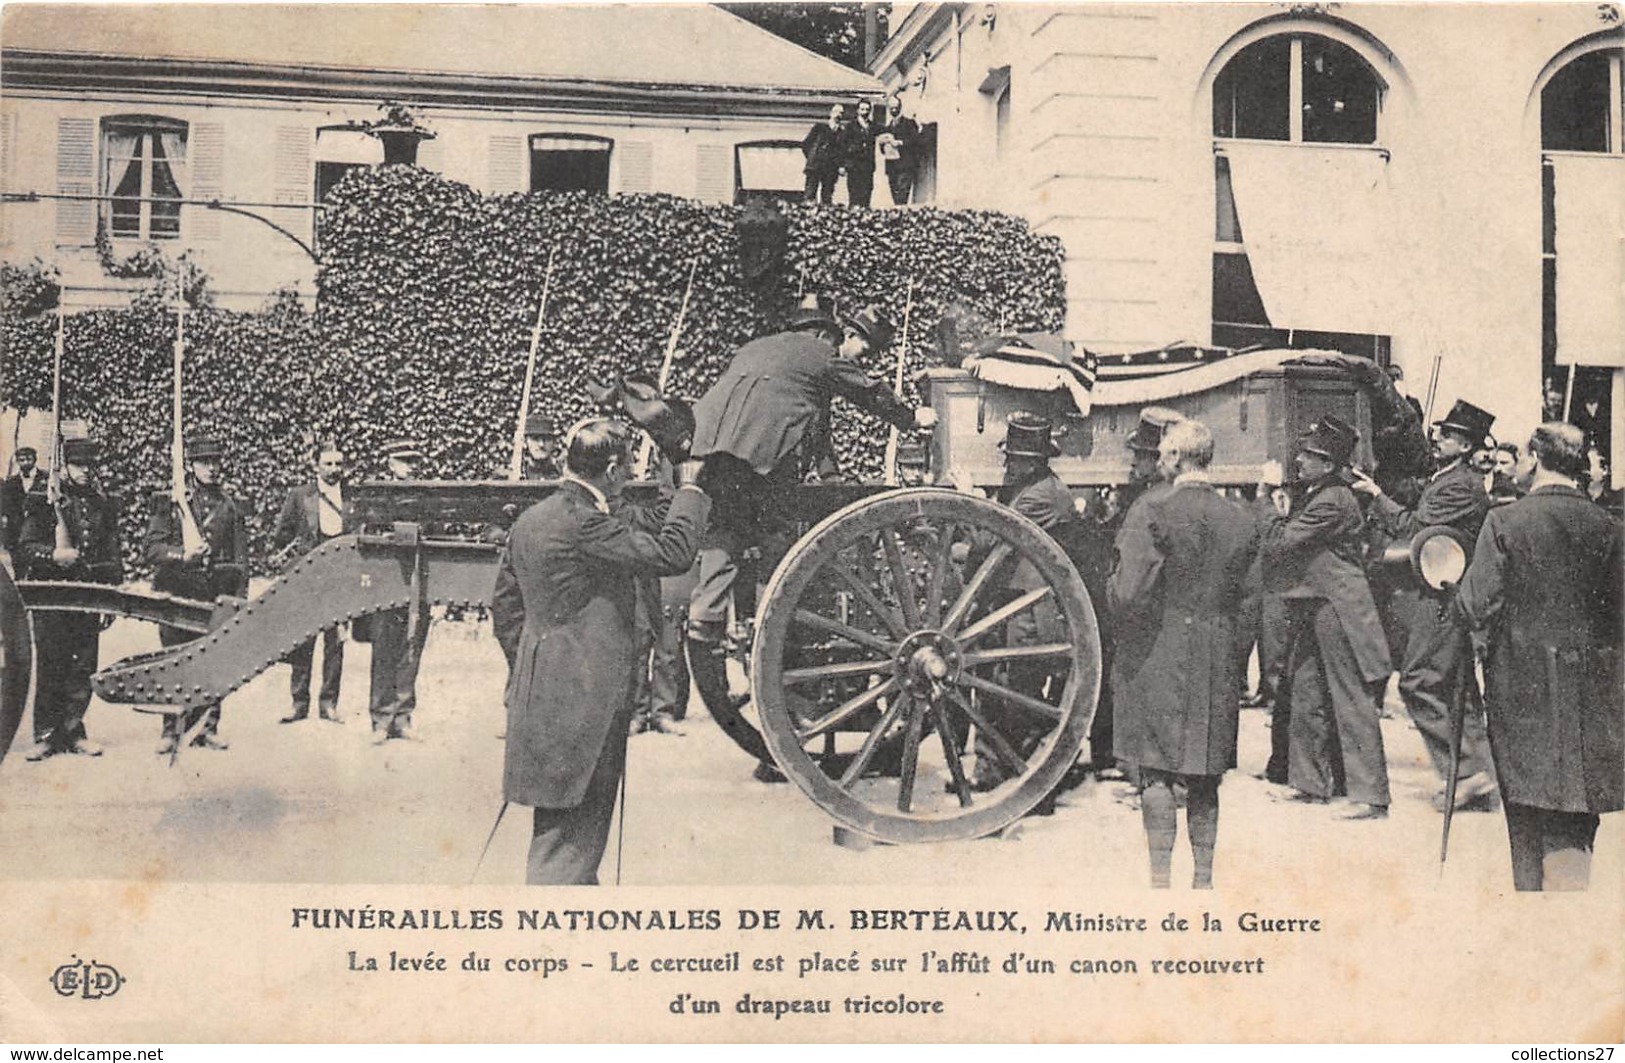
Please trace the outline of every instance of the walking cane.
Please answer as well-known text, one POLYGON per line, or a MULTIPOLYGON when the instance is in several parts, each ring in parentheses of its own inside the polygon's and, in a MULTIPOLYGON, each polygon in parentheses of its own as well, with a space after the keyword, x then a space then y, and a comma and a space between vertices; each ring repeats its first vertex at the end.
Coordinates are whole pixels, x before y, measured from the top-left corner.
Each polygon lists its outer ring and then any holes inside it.
POLYGON ((470 886, 474 883, 496 833, 510 802, 504 801, 497 815, 469 881, 470 886))
MULTIPOLYGON (((1477 707, 1482 704, 1474 673, 1476 660, 1470 642, 1465 653, 1458 654, 1457 672, 1454 680, 1450 709, 1449 772, 1445 782, 1444 806, 1440 853, 1440 873, 1442 877, 1448 853, 1448 844, 1455 806, 1464 737, 1465 718, 1470 702, 1477 707)), ((1455 598, 1453 594, 1441 604, 1441 612, 1447 611, 1455 598)), ((1464 631, 1456 634, 1463 639, 1469 638, 1464 631)))

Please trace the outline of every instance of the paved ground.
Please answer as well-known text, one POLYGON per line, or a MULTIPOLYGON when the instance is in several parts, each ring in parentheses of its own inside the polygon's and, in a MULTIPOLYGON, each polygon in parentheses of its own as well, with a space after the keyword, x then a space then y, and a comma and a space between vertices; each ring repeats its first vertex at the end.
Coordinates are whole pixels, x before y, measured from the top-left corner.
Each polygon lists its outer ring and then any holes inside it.
MULTIPOLYGON (((420 686, 419 741, 370 745, 365 713, 369 647, 349 645, 340 726, 313 719, 279 727, 287 706, 287 667, 277 666, 227 702, 222 732, 232 747, 225 753, 188 751, 174 768, 154 754, 160 721, 124 707, 95 703, 89 715, 90 731, 107 749, 102 758, 58 757, 37 765, 23 761, 28 724, 0 772, 0 877, 16 879, 153 879, 170 881, 468 883, 500 802, 502 658, 487 629, 468 624, 439 624, 430 635, 420 686)), ((631 739, 622 880, 629 884, 986 884, 1137 886, 1145 875, 1139 815, 1121 802, 1120 785, 1086 785, 1065 795, 1054 816, 1026 820, 1015 838, 919 846, 836 847, 828 818, 793 786, 754 783, 750 763, 700 711, 683 736, 644 735, 631 739)), ((1350 896, 1403 883, 1425 889, 1438 882, 1438 817, 1427 801, 1434 786, 1418 736, 1400 713, 1383 724, 1394 794, 1393 815, 1383 822, 1343 823, 1328 809, 1282 806, 1268 799, 1268 786, 1251 777, 1268 755, 1268 716, 1243 712, 1240 767, 1224 784, 1217 878, 1220 888, 1248 888, 1249 883, 1312 884, 1332 871, 1350 896)), ((1458 816, 1445 881, 1478 891, 1510 890, 1502 817, 1483 813, 1458 816)), ((528 809, 513 809, 500 827, 478 882, 519 883, 529 828, 528 809)), ((1625 815, 1604 818, 1594 882, 1625 882, 1625 815)), ((155 628, 123 620, 104 637, 104 660, 157 647, 155 628)), ((1174 880, 1188 879, 1190 861, 1182 837, 1174 880)), ((613 854, 603 874, 613 882, 613 854)))

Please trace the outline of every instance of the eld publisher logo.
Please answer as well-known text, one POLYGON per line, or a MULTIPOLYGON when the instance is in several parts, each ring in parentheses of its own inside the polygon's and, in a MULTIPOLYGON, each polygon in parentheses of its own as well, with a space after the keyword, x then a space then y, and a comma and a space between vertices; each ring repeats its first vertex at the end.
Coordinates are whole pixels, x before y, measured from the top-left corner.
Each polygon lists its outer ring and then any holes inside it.
POLYGON ((93 961, 81 961, 74 955, 69 962, 58 967, 51 976, 51 982, 58 995, 65 997, 79 996, 87 1000, 96 1000, 111 996, 117 993, 126 980, 113 966, 93 961))

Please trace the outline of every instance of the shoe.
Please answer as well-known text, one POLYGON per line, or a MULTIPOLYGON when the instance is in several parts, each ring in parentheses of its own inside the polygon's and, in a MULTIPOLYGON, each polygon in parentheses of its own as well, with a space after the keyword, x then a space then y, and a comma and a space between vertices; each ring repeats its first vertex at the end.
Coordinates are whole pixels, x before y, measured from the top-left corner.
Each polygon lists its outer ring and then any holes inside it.
MULTIPOLYGON (((1499 806, 1499 794, 1495 782, 1487 773, 1480 772, 1458 781, 1455 797, 1455 810, 1460 811, 1495 811, 1499 806)), ((1435 811, 1442 813, 1445 807, 1445 790, 1441 788, 1433 795, 1431 803, 1435 811)))
POLYGON ((279 719, 279 724, 289 724, 301 721, 307 718, 309 714, 308 709, 295 709, 288 715, 279 719))
POLYGON ((217 751, 226 751, 229 747, 229 743, 221 739, 217 735, 206 733, 201 733, 192 740, 191 745, 196 748, 202 748, 217 751))
POLYGON ((1326 805, 1330 799, 1326 797, 1319 796, 1296 790, 1290 790, 1289 792, 1274 791, 1269 794, 1271 800, 1278 803, 1287 804, 1326 805))
POLYGON ((173 756, 177 753, 179 745, 179 740, 177 736, 171 735, 164 735, 154 752, 159 756, 173 756))
POLYGON ((1244 709, 1266 709, 1270 704, 1269 696, 1261 692, 1245 694, 1240 700, 1240 707, 1244 709))
POLYGON ((759 761, 752 774, 753 780, 763 783, 775 784, 787 782, 786 778, 775 766, 765 762, 759 761))
POLYGON ((82 738, 74 741, 63 752, 76 755, 98 757, 103 754, 103 749, 100 745, 82 738))
POLYGON ((1123 769, 1114 765, 1099 768, 1095 773, 1096 780, 1100 782, 1126 782, 1129 778, 1123 769))
POLYGON ((30 762, 39 762, 57 754, 58 750, 47 741, 42 741, 36 743, 27 753, 25 759, 30 762))
POLYGON ((372 745, 376 746, 380 746, 386 743, 391 736, 390 731, 386 728, 374 727, 370 740, 372 745))
POLYGON ((335 723, 342 724, 343 722, 336 709, 321 709, 319 715, 321 720, 335 723))
POLYGON ((665 712, 657 712, 646 719, 643 723, 644 729, 651 732, 676 736, 683 736, 685 732, 674 718, 665 712))
POLYGON ((1348 821, 1379 820, 1388 818, 1389 811, 1387 806, 1361 803, 1354 803, 1347 809, 1337 814, 1336 819, 1348 821))

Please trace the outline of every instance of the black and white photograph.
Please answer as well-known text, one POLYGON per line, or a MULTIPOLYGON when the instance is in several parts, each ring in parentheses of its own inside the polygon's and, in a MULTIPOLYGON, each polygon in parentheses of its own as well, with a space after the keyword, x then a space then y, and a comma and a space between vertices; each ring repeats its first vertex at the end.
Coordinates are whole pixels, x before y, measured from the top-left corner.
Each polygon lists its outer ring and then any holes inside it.
POLYGON ((892 3, 298 4, 6 3, 0 24, 0 1042, 1143 1041, 1618 1043, 1625 1040, 1625 427, 1625 28, 1619 3, 892 3), (230 981, 245 1006, 199 1004, 195 987, 230 981))

